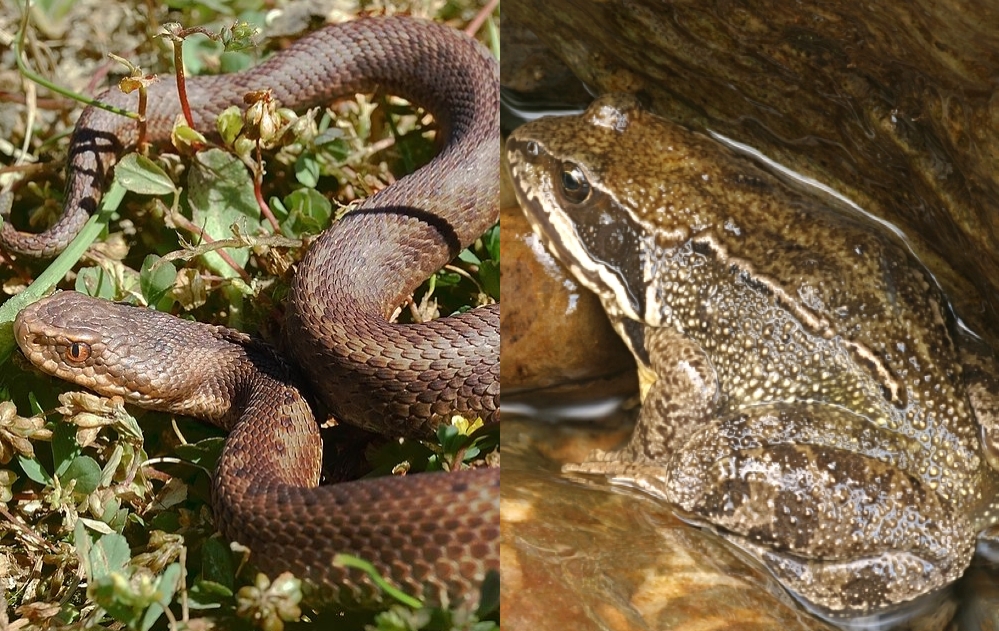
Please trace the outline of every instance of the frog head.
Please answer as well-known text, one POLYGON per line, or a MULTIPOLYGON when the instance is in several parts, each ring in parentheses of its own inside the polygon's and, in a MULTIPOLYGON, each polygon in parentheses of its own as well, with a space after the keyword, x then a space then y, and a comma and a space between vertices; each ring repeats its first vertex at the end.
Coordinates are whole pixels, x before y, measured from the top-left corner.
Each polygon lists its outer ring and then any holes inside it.
POLYGON ((652 326, 658 325, 660 313, 652 283, 653 263, 667 250, 677 247, 717 221, 711 203, 686 203, 677 208, 673 199, 711 200, 679 189, 695 187, 703 175, 695 172, 699 143, 671 142, 672 133, 689 133, 645 112, 635 97, 615 93, 598 98, 581 115, 538 119, 516 130, 507 141, 508 158, 520 201, 534 229, 545 244, 576 277, 600 297, 611 318, 621 317, 652 326))
POLYGON ((643 227, 633 219, 633 213, 619 203, 613 190, 607 187, 603 174, 607 164, 607 149, 628 126, 628 112, 609 106, 604 108, 592 108, 579 117, 540 119, 516 131, 507 142, 510 167, 514 174, 519 199, 535 231, 548 248, 576 277, 601 298, 605 306, 612 305, 631 320, 643 320, 645 312, 642 264, 639 251, 635 247, 643 227))

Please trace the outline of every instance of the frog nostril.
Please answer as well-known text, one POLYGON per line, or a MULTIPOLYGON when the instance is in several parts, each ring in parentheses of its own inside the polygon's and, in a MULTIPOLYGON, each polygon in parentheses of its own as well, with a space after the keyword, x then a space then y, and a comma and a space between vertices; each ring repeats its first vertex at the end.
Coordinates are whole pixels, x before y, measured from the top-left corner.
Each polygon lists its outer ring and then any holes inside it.
POLYGON ((532 140, 527 142, 525 148, 527 155, 533 157, 537 157, 540 152, 538 143, 532 140))
POLYGON ((582 203, 589 197, 591 189, 590 185, 582 169, 574 163, 570 162, 563 162, 561 170, 561 176, 560 180, 562 192, 567 201, 576 204, 582 203))

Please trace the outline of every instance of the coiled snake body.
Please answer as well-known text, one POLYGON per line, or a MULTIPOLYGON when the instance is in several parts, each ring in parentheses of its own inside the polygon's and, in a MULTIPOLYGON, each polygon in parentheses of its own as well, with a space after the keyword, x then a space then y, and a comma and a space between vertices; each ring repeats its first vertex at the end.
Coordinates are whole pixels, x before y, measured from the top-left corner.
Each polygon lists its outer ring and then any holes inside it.
MULTIPOLYGON (((364 19, 321 29, 254 69, 236 74, 192 79, 188 88, 197 126, 207 129, 213 116, 251 90, 270 88, 284 107, 303 108, 379 85, 432 111, 444 137, 443 149, 428 165, 373 196, 322 235, 309 250, 295 277, 285 325, 286 347, 338 420, 397 434, 424 438, 453 412, 497 422, 499 398, 499 305, 419 325, 389 324, 385 318, 428 275, 445 264, 496 220, 498 200, 498 67, 482 46, 445 26, 406 18, 364 19)), ((230 430, 214 479, 213 503, 220 532, 250 547, 255 563, 268 572, 291 570, 326 599, 348 604, 374 604, 382 598, 365 575, 331 565, 332 556, 341 551, 369 559, 390 581, 433 602, 474 602, 486 572, 499 569, 499 469, 375 479, 318 487, 321 443, 312 411, 293 384, 291 371, 272 348, 235 331, 64 291, 28 307, 16 318, 15 335, 24 355, 44 371, 107 395, 119 395, 141 406, 201 417, 230 430)), ((120 151, 137 140, 132 121, 89 108, 81 117, 72 142, 66 216, 48 234, 14 236, 4 224, 4 240, 43 256, 61 248, 99 201, 102 186, 120 151)), ((156 84, 149 97, 148 133, 153 140, 168 133, 178 108, 172 84, 156 84)), ((124 106, 125 97, 108 93, 104 99, 124 106)))

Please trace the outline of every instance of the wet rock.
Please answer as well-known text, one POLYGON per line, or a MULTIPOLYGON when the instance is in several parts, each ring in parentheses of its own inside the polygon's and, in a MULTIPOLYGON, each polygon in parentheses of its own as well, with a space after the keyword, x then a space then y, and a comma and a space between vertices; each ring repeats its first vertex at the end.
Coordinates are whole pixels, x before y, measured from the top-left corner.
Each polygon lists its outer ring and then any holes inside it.
POLYGON ((767 572, 710 532, 683 524, 665 506, 640 495, 625 495, 596 481, 592 487, 564 478, 558 472, 559 462, 582 458, 580 451, 595 447, 609 448, 627 436, 628 424, 603 431, 508 421, 503 431, 504 468, 501 501, 503 575, 501 600, 503 627, 517 630, 563 628, 583 631, 593 629, 636 630, 827 631, 833 628, 807 615, 767 572))

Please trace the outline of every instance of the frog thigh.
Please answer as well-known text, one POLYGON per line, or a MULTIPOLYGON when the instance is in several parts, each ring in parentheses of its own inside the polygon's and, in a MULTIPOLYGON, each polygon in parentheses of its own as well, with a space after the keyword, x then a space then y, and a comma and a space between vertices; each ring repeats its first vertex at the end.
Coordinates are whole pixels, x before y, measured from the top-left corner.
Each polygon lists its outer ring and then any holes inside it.
POLYGON ((747 544, 744 539, 728 536, 734 543, 758 558, 783 585, 797 596, 826 615, 848 617, 861 614, 870 614, 888 609, 944 587, 955 579, 918 556, 911 553, 895 551, 853 560, 814 560, 772 550, 765 547, 747 544))
MULTIPOLYGON (((834 610, 887 606, 943 586, 959 577, 970 562, 976 537, 966 519, 946 506, 934 491, 901 468, 861 453, 830 445, 781 442, 785 438, 765 438, 775 419, 765 406, 718 421, 717 426, 695 434, 671 462, 660 484, 666 499, 685 512, 724 530, 726 535, 751 549, 767 551, 758 555, 789 588, 817 605, 834 610)), ((809 413, 822 414, 812 406, 809 413)))

